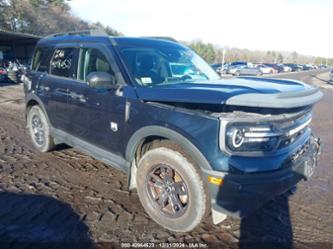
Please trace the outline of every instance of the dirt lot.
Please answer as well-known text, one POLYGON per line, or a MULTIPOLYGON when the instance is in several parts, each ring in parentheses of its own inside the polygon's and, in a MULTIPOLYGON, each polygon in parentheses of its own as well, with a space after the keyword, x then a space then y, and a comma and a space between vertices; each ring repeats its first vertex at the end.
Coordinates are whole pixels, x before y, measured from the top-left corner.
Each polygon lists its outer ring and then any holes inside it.
POLYGON ((316 107, 313 125, 314 132, 323 139, 324 150, 314 176, 308 181, 299 183, 296 194, 289 196, 281 196, 270 202, 251 216, 241 221, 229 218, 217 227, 208 222, 202 225, 190 233, 172 233, 155 224, 143 210, 136 193, 129 192, 126 187, 127 181, 126 175, 71 148, 66 148, 46 154, 38 153, 33 149, 25 130, 22 86, 0 84, 0 248, 8 247, 15 248, 22 247, 36 248, 41 246, 63 248, 118 247, 120 242, 156 242, 155 248, 167 247, 157 242, 201 242, 211 248, 333 248, 333 131, 333 87, 327 84, 328 74, 303 73, 292 77, 320 86, 325 94, 324 100, 316 107))

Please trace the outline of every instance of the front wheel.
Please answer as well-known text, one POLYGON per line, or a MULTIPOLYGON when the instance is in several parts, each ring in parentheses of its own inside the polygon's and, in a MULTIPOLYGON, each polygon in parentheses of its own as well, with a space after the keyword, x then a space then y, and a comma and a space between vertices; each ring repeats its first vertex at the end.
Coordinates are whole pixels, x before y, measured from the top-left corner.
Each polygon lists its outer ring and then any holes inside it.
POLYGON ((153 220, 162 226, 170 230, 178 232, 185 232, 190 231, 196 227, 202 220, 206 213, 208 200, 203 180, 197 169, 189 159, 183 154, 176 150, 165 147, 160 147, 147 151, 139 162, 136 178, 139 198, 144 208, 153 220))
POLYGON ((27 118, 27 122, 30 136, 34 145, 39 151, 43 152, 47 152, 53 149, 54 147, 54 142, 53 138, 50 134, 50 127, 47 121, 46 115, 40 107, 36 105, 36 106, 31 107, 31 108, 28 113, 27 118))

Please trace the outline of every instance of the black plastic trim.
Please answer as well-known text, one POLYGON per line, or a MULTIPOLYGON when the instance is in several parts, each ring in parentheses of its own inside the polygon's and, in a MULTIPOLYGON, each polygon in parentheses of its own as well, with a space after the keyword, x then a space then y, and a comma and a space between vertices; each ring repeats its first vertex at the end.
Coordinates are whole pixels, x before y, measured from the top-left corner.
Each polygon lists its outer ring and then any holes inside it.
POLYGON ((69 134, 65 132, 55 128, 51 128, 51 134, 52 136, 60 141, 80 150, 89 155, 111 166, 123 171, 127 173, 130 167, 130 163, 127 161, 122 157, 113 153, 100 148, 85 141, 69 134))
POLYGON ((193 159, 197 162, 200 167, 207 169, 212 169, 212 167, 204 156, 196 146, 195 146, 187 139, 182 135, 170 129, 164 127, 158 126, 146 126, 136 131, 132 136, 129 141, 127 145, 126 152, 126 159, 131 162, 134 158, 136 150, 140 143, 146 138, 150 136, 159 136, 164 137, 171 140, 175 142, 185 149, 193 159))

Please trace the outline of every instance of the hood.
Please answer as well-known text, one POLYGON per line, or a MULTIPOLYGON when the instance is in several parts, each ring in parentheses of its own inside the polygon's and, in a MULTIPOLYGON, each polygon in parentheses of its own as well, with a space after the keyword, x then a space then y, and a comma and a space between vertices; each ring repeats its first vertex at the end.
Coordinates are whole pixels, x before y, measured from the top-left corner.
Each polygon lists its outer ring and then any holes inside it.
POLYGON ((137 94, 140 99, 144 101, 170 102, 213 104, 219 104, 240 106, 278 108, 288 108, 299 107, 313 104, 321 99, 322 94, 318 89, 299 81, 276 79, 270 79, 251 77, 242 77, 244 78, 224 79, 211 81, 197 82, 187 82, 175 84, 156 85, 152 87, 142 87, 136 88, 137 94))

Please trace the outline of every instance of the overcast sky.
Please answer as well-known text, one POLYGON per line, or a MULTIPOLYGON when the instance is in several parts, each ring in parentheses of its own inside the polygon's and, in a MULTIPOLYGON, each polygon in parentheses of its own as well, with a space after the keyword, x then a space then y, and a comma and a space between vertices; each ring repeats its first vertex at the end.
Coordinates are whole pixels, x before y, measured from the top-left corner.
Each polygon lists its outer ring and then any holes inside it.
POLYGON ((70 4, 74 13, 84 19, 95 22, 99 21, 114 28, 128 36, 170 36, 180 40, 189 41, 197 39, 223 46, 264 50, 289 51, 296 51, 301 54, 328 57, 333 57, 333 0, 162 0, 71 0, 70 4))

